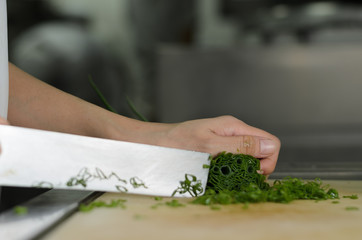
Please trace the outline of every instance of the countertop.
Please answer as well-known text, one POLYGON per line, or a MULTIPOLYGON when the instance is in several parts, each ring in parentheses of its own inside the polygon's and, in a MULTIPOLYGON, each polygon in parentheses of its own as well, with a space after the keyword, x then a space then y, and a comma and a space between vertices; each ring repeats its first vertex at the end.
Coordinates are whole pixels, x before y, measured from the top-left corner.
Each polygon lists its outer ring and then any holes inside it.
POLYGON ((183 198, 177 199, 181 203, 186 203, 184 207, 173 208, 165 205, 151 208, 156 204, 171 200, 164 197, 162 201, 156 201, 155 197, 125 194, 105 193, 95 201, 101 201, 109 202, 113 199, 126 199, 126 208, 99 208, 89 212, 78 212, 57 226, 41 239, 46 240, 73 239, 154 239, 219 239, 266 239, 270 240, 297 239, 362 239, 362 181, 339 181, 323 181, 338 190, 340 195, 339 203, 333 203, 334 200, 319 201, 307 200, 297 200, 288 204, 272 203, 262 203, 250 204, 246 210, 242 204, 223 206, 218 210, 213 210, 207 206, 188 204, 191 199, 183 198), (356 200, 342 197, 356 193, 360 199, 356 200), (359 210, 346 210, 346 207, 357 207, 359 210))

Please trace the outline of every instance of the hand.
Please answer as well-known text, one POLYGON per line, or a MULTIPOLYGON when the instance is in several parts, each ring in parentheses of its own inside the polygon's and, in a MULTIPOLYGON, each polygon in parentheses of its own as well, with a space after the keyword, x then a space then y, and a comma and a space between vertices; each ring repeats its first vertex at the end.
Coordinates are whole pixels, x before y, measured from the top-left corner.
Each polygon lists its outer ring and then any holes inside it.
MULTIPOLYGON (((0 125, 8 125, 9 123, 4 119, 0 117, 0 125)), ((0 144, 0 155, 2 151, 1 146, 1 142, 0 144)))
POLYGON ((221 117, 189 121, 177 124, 171 124, 168 130, 158 145, 205 152, 215 155, 223 151, 235 153, 242 153, 251 155, 257 158, 261 159, 261 172, 266 175, 268 175, 274 171, 276 164, 281 144, 278 138, 260 129, 254 128, 231 116, 223 116, 221 117))

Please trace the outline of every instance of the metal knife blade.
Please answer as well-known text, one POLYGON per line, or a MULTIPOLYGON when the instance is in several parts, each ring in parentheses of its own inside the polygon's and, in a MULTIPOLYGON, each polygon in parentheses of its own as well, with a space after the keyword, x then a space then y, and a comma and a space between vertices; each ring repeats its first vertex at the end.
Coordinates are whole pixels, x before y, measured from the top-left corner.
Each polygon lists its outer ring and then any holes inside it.
MULTIPOLYGON (((104 139, 40 130, 11 126, 0 125, 0 142, 2 149, 0 156, 0 186, 42 187, 51 188, 109 192, 124 192, 140 194, 163 196, 170 196, 185 178, 185 174, 190 174, 196 176, 204 190, 207 183, 208 169, 203 168, 203 164, 209 164, 209 154, 204 153, 157 146, 104 139)), ((190 197, 190 194, 186 193, 178 196, 190 197)))

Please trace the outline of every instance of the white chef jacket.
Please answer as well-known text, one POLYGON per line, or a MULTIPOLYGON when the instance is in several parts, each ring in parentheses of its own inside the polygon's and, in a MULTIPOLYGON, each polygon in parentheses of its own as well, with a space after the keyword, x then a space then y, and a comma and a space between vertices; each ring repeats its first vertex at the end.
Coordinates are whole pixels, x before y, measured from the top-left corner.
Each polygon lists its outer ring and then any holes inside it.
POLYGON ((4 118, 8 117, 7 116, 9 87, 8 60, 8 56, 7 23, 6 0, 0 0, 0 116, 4 118))

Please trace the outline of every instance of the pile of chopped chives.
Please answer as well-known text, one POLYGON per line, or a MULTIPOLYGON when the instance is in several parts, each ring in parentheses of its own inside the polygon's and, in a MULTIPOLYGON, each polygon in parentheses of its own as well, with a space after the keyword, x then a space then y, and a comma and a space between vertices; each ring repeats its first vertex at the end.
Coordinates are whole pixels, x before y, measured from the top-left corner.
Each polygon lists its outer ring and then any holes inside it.
POLYGON ((224 205, 228 204, 266 202, 274 202, 287 203, 299 199, 307 199, 318 200, 335 199, 339 198, 338 192, 334 189, 324 185, 320 179, 316 179, 312 181, 304 181, 301 179, 288 177, 281 180, 275 180, 272 185, 268 184, 264 175, 259 174, 260 166, 260 160, 249 155, 239 154, 235 154, 223 152, 215 157, 211 160, 208 180, 204 195, 197 197, 192 203, 207 205, 220 204, 224 205))

